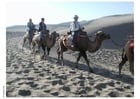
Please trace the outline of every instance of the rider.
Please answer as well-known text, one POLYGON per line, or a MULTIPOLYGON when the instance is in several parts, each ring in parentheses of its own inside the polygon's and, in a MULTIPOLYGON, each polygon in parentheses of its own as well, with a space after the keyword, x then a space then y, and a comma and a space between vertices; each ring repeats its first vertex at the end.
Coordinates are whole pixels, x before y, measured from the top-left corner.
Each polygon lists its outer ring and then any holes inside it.
POLYGON ((46 35, 47 29, 45 22, 44 23, 45 19, 43 18, 41 18, 41 22, 39 24, 39 32, 41 32, 41 38, 45 33, 46 35))
POLYGON ((72 33, 72 37, 73 37, 72 41, 73 45, 72 43, 71 47, 74 47, 76 43, 75 44, 75 40, 78 36, 79 29, 80 31, 82 29, 80 23, 79 25, 78 18, 79 18, 78 15, 75 15, 73 19, 75 20, 70 24, 70 32, 72 33))
POLYGON ((36 28, 35 27, 34 23, 33 23, 31 18, 30 18, 28 23, 27 24, 28 29, 29 27, 29 32, 30 38, 33 33, 32 31, 36 28))

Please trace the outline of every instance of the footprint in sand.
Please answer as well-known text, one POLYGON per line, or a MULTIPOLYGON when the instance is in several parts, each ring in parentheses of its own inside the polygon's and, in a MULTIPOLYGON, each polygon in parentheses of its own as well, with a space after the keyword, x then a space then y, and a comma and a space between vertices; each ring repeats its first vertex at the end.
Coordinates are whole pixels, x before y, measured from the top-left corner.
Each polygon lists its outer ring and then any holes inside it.
POLYGON ((119 94, 117 91, 113 91, 107 94, 112 97, 116 97, 120 95, 119 94))
POLYGON ((19 90, 18 94, 22 96, 30 96, 31 95, 31 91, 29 90, 19 90))

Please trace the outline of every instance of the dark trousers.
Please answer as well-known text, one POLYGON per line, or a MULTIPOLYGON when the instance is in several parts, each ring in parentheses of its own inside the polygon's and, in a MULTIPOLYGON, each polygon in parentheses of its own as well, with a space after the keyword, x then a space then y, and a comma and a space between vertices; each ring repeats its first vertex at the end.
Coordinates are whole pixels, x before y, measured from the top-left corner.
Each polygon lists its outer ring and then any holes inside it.
POLYGON ((41 38, 47 37, 49 34, 47 31, 48 30, 42 30, 41 33, 41 38))
POLYGON ((73 40, 72 41, 74 44, 75 46, 77 44, 78 32, 79 31, 75 31, 73 36, 73 40))
POLYGON ((31 38, 33 34, 33 30, 29 30, 29 35, 31 38))

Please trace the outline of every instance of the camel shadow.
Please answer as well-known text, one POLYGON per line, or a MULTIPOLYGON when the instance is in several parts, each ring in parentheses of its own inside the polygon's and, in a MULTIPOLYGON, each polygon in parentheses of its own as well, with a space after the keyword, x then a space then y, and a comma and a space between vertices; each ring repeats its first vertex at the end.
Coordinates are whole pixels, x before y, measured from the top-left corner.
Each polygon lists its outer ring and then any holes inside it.
MULTIPOLYGON (((109 69, 106 69, 104 68, 91 65, 93 70, 94 70, 94 74, 102 76, 106 78, 112 79, 123 82, 129 84, 133 85, 134 83, 134 78, 129 75, 125 74, 121 74, 123 75, 120 77, 118 72, 112 70, 111 72, 109 69)), ((76 63, 66 59, 64 59, 64 66, 68 66, 69 68, 74 69, 76 68, 76 63)), ((79 64, 77 69, 80 70, 84 71, 89 72, 89 69, 87 65, 80 63, 79 64)), ((56 63, 60 65, 60 63, 57 63, 57 58, 49 56, 48 60, 53 63, 55 62, 56 63)))

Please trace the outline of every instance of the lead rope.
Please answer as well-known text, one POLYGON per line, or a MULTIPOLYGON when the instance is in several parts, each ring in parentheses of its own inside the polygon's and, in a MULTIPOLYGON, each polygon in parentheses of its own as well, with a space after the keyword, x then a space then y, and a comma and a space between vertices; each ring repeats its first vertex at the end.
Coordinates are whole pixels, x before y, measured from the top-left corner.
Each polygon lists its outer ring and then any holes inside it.
POLYGON ((125 46, 123 44, 119 44, 115 42, 115 41, 111 39, 112 43, 117 46, 121 47, 125 46))

